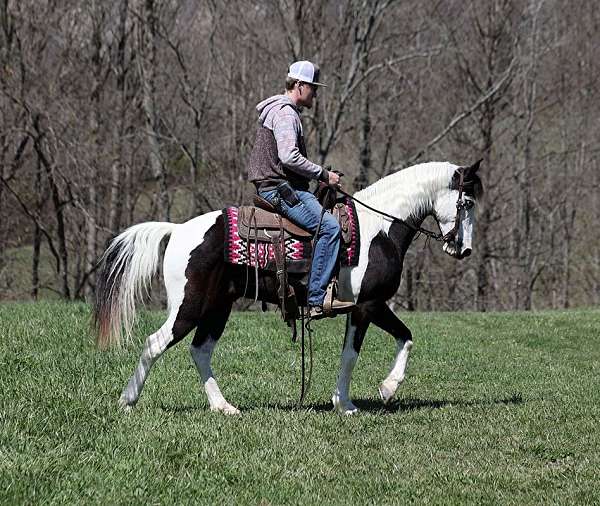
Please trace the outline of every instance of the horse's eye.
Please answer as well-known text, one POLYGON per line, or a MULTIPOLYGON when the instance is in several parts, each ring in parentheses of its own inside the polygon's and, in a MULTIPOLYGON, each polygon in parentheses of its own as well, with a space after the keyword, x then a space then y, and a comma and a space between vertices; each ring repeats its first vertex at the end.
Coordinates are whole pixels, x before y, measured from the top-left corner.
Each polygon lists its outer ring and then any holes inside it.
POLYGON ((473 200, 465 200, 464 203, 464 208, 468 210, 474 207, 474 203, 475 204, 473 200))

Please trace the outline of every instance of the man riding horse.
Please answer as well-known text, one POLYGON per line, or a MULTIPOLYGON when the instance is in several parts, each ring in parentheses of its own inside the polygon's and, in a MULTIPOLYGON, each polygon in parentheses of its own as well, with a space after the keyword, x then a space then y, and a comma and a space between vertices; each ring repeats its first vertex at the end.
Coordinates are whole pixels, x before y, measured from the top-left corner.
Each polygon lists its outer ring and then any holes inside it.
POLYGON ((315 319, 350 311, 354 304, 334 299, 329 310, 324 312, 323 305, 326 291, 336 265, 340 244, 340 228, 336 219, 327 211, 323 212, 322 206, 309 190, 310 180, 316 180, 334 187, 339 186, 340 178, 338 174, 308 160, 306 151, 300 114, 303 107, 311 108, 319 86, 327 86, 319 82, 319 67, 308 61, 298 61, 291 65, 287 76, 285 94, 272 96, 256 105, 259 117, 256 139, 249 161, 248 178, 256 187, 258 195, 273 205, 277 212, 304 229, 316 234, 313 259, 310 273, 307 299, 310 318, 315 319))

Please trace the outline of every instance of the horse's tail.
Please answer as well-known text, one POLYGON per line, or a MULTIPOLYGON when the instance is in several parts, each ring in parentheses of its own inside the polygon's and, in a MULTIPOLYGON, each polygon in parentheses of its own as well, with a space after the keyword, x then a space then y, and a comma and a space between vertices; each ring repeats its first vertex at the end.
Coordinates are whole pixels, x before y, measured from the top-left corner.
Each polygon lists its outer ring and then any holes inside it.
POLYGON ((178 225, 164 222, 147 222, 130 227, 113 240, 101 259, 101 267, 97 283, 94 311, 94 319, 96 330, 96 343, 101 348, 106 348, 112 345, 120 345, 123 332, 129 340, 135 317, 135 301, 147 293, 150 280, 157 270, 159 258, 159 246, 163 238, 173 232, 178 225))

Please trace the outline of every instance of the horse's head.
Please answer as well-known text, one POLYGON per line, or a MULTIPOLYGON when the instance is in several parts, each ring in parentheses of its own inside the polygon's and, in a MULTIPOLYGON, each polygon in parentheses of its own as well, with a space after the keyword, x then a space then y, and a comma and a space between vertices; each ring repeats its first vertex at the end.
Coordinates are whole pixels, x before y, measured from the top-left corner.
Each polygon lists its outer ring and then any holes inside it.
POLYGON ((452 175, 448 188, 441 192, 436 200, 434 213, 444 239, 443 250, 448 254, 458 259, 462 259, 470 255, 472 251, 473 231, 475 223, 475 202, 483 193, 483 187, 480 179, 477 174, 481 160, 471 166, 457 168, 452 175))

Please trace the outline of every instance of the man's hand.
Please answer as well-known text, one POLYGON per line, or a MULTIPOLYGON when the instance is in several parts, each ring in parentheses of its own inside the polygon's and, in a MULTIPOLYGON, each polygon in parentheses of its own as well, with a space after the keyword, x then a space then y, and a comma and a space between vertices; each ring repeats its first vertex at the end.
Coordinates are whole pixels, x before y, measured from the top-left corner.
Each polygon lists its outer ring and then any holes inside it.
POLYGON ((329 173, 329 177, 328 184, 329 186, 338 187, 340 186, 340 175, 335 172, 331 171, 329 173))

